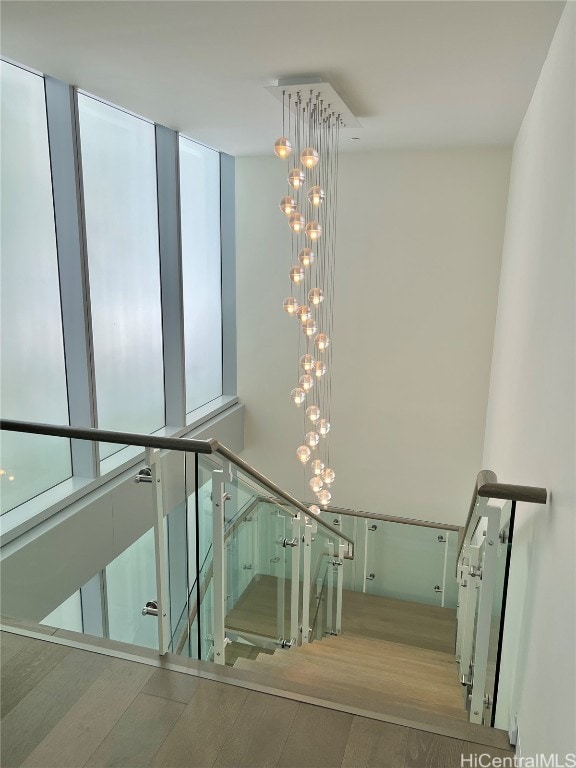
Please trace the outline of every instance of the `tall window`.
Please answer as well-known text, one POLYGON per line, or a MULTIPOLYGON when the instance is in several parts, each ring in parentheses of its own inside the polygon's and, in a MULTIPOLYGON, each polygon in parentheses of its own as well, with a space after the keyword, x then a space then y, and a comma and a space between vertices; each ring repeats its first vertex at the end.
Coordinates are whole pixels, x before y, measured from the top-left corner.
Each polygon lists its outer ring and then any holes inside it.
POLYGON ((220 205, 220 159, 218 153, 181 136, 179 143, 180 167, 182 262, 186 387, 186 409, 187 413, 222 395, 222 341, 221 284, 220 205))
MULTIPOLYGON (((98 427, 104 429, 150 433, 164 426, 165 418, 159 260, 155 141, 154 125, 80 93, 78 98, 93 337, 98 427)), ((119 448, 110 447, 101 458, 119 448)))
MULTIPOLYGON (((164 129, 159 134, 170 139, 165 145, 158 138, 155 124, 82 93, 76 93, 77 111, 68 85, 1 61, 2 176, 0 405, 3 418, 59 425, 70 423, 69 404, 76 426, 94 423, 101 429, 150 434, 166 426, 165 380, 172 381, 164 365, 164 342, 179 340, 169 348, 179 385, 172 388, 174 421, 169 427, 186 428, 184 412, 190 413, 222 396, 222 329, 219 153, 164 129), (158 208, 177 214, 161 219, 168 235, 170 259, 160 259, 158 208), (172 312, 163 312, 162 300, 173 301, 172 312), (176 146, 179 150, 180 174, 175 174, 176 146), (182 275, 175 272, 181 245, 182 275), (182 208, 173 211, 179 191, 182 208), (185 392, 180 384, 184 370, 185 392)), ((0 431, 0 494, 4 513, 72 477, 82 486, 109 465, 95 466, 94 454, 65 439, 0 431)), ((100 459, 106 459, 123 446, 100 444, 100 459)))
MULTIPOLYGON (((2 192, 1 203, 1 399, 2 413, 5 418, 63 424, 69 422, 64 356, 51 175, 43 78, 11 64, 0 62, 2 122, 1 155, 2 192)), ((70 477, 72 472, 69 441, 57 438, 1 432, 0 488, 3 513, 70 477)))

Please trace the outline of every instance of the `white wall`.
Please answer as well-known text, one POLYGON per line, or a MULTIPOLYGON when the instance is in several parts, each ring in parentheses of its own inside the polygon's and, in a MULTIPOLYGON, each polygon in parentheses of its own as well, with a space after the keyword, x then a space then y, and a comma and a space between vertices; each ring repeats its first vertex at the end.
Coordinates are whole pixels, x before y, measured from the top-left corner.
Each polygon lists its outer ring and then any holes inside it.
POLYGON ((547 486, 551 500, 546 508, 519 504, 513 554, 503 673, 503 689, 499 720, 518 713, 522 754, 561 752, 576 752, 575 585, 575 467, 575 253, 575 155, 574 50, 576 6, 568 2, 514 148, 487 422, 484 462, 505 482, 547 486))
MULTIPOLYGON (((338 248, 333 346, 332 464, 337 474, 333 503, 343 507, 458 523, 465 518, 476 474, 480 470, 511 152, 505 148, 471 148, 467 149, 341 153, 338 248)), ((301 498, 311 496, 294 454, 303 437, 302 417, 289 400, 289 392, 297 384, 298 321, 282 312, 282 300, 289 295, 290 231, 277 205, 286 188, 286 164, 273 157, 237 159, 237 278, 239 395, 246 406, 245 458, 301 498)))

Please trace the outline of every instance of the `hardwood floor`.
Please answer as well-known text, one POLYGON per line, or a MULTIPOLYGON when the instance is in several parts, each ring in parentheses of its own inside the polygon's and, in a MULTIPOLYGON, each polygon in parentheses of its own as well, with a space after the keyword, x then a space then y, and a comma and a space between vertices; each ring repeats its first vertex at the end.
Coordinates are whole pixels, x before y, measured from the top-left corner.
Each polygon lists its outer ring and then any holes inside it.
POLYGON ((2 631, 0 638, 3 712, 1 750, 3 767, 72 768, 116 766, 120 768, 154 766, 161 768, 255 768, 260 765, 293 768, 454 768, 461 766, 461 755, 487 754, 510 757, 510 752, 441 736, 217 682, 83 650, 53 644, 48 634, 45 642, 2 631))

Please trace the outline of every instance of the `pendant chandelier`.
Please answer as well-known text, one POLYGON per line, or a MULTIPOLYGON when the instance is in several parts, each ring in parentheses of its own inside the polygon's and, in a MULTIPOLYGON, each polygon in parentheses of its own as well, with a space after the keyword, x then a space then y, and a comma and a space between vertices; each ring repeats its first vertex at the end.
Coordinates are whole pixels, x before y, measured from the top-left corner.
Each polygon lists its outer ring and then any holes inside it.
POLYGON ((276 157, 287 162, 285 192, 279 194, 279 209, 286 218, 290 264, 286 275, 289 293, 281 308, 293 324, 297 350, 294 354, 294 379, 290 397, 294 410, 302 420, 301 444, 294 446, 294 460, 303 465, 305 474, 305 492, 315 500, 308 508, 316 515, 329 504, 336 475, 330 461, 333 309, 335 267, 338 149, 340 130, 344 123, 340 112, 326 94, 326 89, 312 86, 282 90, 282 136, 273 144, 276 157))

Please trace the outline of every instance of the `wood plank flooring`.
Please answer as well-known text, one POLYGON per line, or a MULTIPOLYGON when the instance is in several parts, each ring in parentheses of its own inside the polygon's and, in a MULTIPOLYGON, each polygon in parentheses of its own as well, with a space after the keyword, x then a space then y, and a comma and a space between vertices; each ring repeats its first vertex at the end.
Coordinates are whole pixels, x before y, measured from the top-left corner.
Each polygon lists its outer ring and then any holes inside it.
POLYGON ((51 643, 48 634, 45 642, 2 631, 0 635, 0 654, 2 661, 2 698, 6 697, 2 727, 2 768, 25 766, 40 768, 126 767, 187 768, 255 768, 260 765, 287 768, 453 768, 461 766, 461 755, 511 756, 509 752, 407 728, 162 669, 51 643))
MULTIPOLYGON (((325 637, 318 641, 288 651, 278 650, 273 655, 261 656, 256 660, 237 659, 235 668, 269 674, 269 684, 283 685, 285 689, 303 692, 301 686, 314 686, 315 696, 339 703, 429 724, 438 715, 462 722, 468 721, 453 651, 456 627, 455 610, 346 591, 343 595, 343 634, 337 637, 325 637)), ((227 623, 255 632, 270 631, 275 614, 277 585, 273 577, 260 576, 245 592, 234 611, 227 618, 227 623)))

